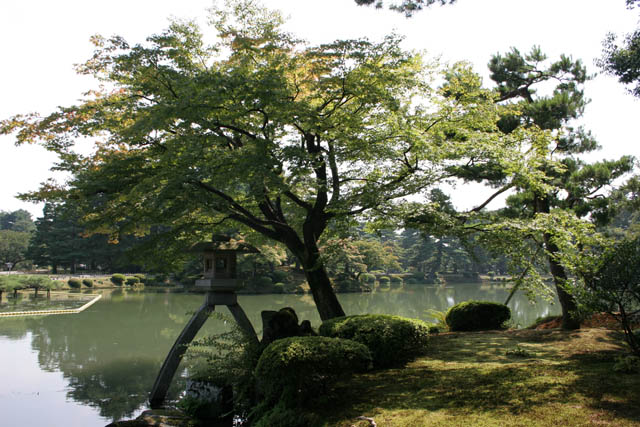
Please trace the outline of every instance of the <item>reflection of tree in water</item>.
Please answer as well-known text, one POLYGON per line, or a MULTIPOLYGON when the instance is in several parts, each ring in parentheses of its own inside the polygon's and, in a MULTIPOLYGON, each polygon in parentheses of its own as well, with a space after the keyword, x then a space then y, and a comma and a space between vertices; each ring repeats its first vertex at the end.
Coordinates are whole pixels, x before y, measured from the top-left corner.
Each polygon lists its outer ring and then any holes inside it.
POLYGON ((126 295, 120 292, 116 294, 114 299, 106 298, 80 314, 25 318, 26 326, 32 333, 32 348, 37 351, 40 368, 49 371, 59 370, 69 382, 68 396, 79 402, 99 409, 101 415, 114 420, 131 415, 134 411, 146 403, 148 395, 164 357, 188 319, 187 312, 192 311, 201 303, 201 297, 168 295, 151 293, 126 295))
POLYGON ((101 416, 116 420, 126 417, 131 417, 136 410, 146 403, 149 393, 158 370, 157 360, 149 358, 145 359, 140 358, 136 359, 128 358, 124 359, 115 359, 103 364, 98 362, 79 367, 64 375, 69 379, 69 390, 66 396, 78 402, 98 409, 101 416))
POLYGON ((28 331, 27 318, 25 317, 3 317, 0 321, 0 336, 6 337, 13 340, 18 340, 24 338, 28 331))

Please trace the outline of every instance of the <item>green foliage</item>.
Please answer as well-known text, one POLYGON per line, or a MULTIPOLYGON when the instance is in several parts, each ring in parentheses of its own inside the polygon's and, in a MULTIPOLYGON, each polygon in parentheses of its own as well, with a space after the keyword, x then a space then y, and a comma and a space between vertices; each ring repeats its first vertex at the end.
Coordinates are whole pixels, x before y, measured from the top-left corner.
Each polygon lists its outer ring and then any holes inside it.
POLYGON ((126 277, 125 282, 125 284, 129 286, 133 286, 139 283, 140 283, 140 278, 139 278, 135 276, 129 276, 131 277, 126 277))
POLYGON ((89 288, 92 288, 94 284, 94 281, 91 279, 85 278, 82 280, 82 284, 89 288))
POLYGON ((533 356, 531 352, 524 348, 518 345, 517 345, 512 349, 510 349, 505 352, 505 356, 510 356, 524 358, 529 358, 533 356))
MULTIPOLYGON (((487 158, 497 159, 520 175, 527 175, 531 139, 528 129, 506 137, 495 132, 501 113, 490 90, 481 87, 481 79, 462 63, 453 67, 446 91, 431 88, 431 82, 441 77, 438 68, 425 62, 419 53, 402 49, 402 38, 392 35, 377 43, 365 39, 337 41, 313 47, 285 32, 279 14, 257 6, 254 1, 236 0, 212 11, 215 45, 209 47, 196 23, 173 22, 163 33, 149 36, 143 44, 128 43, 121 37, 94 37, 95 51, 88 61, 76 68, 82 74, 92 76, 102 83, 76 106, 62 107, 45 118, 36 114, 12 117, 0 123, 0 134, 16 134, 16 143, 38 142, 64 159, 59 167, 74 174, 64 190, 48 184, 26 197, 32 200, 60 198, 78 201, 78 210, 90 231, 119 236, 154 232, 158 224, 171 224, 163 233, 174 248, 202 237, 202 230, 229 220, 244 233, 260 234, 287 247, 305 269, 324 269, 317 242, 330 227, 345 227, 354 217, 373 212, 388 212, 408 196, 439 185, 452 177, 446 166, 484 163, 487 158), (75 139, 100 137, 101 147, 90 157, 78 156, 71 145, 75 139), (460 137, 449 138, 453 131, 460 137)), ((330 297, 318 300, 320 316, 327 319, 343 312, 324 274, 308 276, 309 287, 330 297)))
POLYGON ((615 372, 626 373, 640 373, 640 357, 636 356, 619 356, 616 360, 613 369, 615 372))
POLYGON ((322 396, 337 379, 342 379, 353 373, 366 371, 370 367, 372 359, 371 354, 365 345, 350 340, 317 336, 293 337, 276 340, 267 347, 260 357, 255 372, 256 381, 268 405, 272 405, 279 401, 283 402, 287 408, 303 407, 307 401, 322 396))
POLYGON ((436 320, 435 326, 439 331, 443 329, 443 331, 448 329, 448 326, 446 322, 446 312, 433 309, 426 310, 428 315, 436 320))
POLYGON ((276 270, 271 273, 271 278, 274 283, 286 283, 289 281, 290 275, 285 271, 280 270, 276 270))
POLYGON ((10 212, 0 211, 0 230, 9 230, 19 232, 24 232, 31 233, 36 228, 29 212, 23 209, 10 212))
POLYGON ((221 415, 220 408, 209 401, 188 395, 181 398, 179 402, 176 405, 183 413, 189 416, 200 420, 207 419, 214 419, 221 415))
POLYGON ((640 357, 640 341, 632 330, 632 314, 640 309, 640 236, 633 238, 627 238, 607 248, 599 255, 585 257, 592 262, 584 265, 582 273, 585 289, 578 285, 574 286, 574 290, 583 306, 592 311, 603 311, 612 315, 619 321, 631 350, 640 357))
POLYGON ((299 408, 289 408, 283 401, 279 401, 275 406, 269 407, 264 404, 255 411, 254 414, 261 414, 259 419, 255 421, 255 427, 313 427, 322 425, 321 421, 314 414, 307 411, 301 412, 299 408))
MULTIPOLYGON (((407 17, 411 17, 414 13, 422 10, 425 8, 438 3, 442 5, 453 4, 457 0, 387 0, 388 9, 404 14, 407 17)), ((375 5, 376 8, 381 8, 385 5, 385 0, 355 0, 355 3, 359 5, 375 5)))
POLYGON ((390 284, 391 280, 388 276, 382 276, 378 278, 378 282, 382 285, 387 286, 390 284))
POLYGON ((266 276, 263 276, 256 278, 253 282, 257 289, 263 289, 267 290, 272 288, 273 284, 271 277, 266 276))
POLYGON ((233 319, 226 315, 215 312, 210 315, 211 319, 225 325, 224 332, 195 340, 191 343, 185 356, 191 379, 209 382, 221 387, 231 386, 234 394, 234 412, 238 414, 246 414, 255 403, 255 394, 254 371, 260 355, 260 349, 237 324, 233 319))
POLYGON ((121 286, 125 283, 126 277, 122 274, 113 274, 110 279, 110 280, 113 284, 117 286, 121 286))
POLYGON ((29 242, 31 236, 30 232, 17 231, 11 230, 0 230, 0 266, 4 269, 4 264, 8 264, 10 271, 20 262, 26 259, 29 242))
POLYGON ((60 282, 51 280, 49 277, 41 275, 29 275, 25 276, 18 276, 17 281, 19 286, 13 287, 20 289, 24 288, 45 289, 56 289, 60 286, 60 282))
POLYGON ((609 74, 617 77, 621 83, 629 86, 629 92, 635 96, 640 98, 640 28, 634 32, 625 36, 623 43, 619 45, 616 39, 616 35, 612 33, 608 34, 603 43, 603 57, 596 62, 603 70, 609 74))
POLYGON ((445 320, 448 326, 451 331, 465 331, 488 330, 500 329, 504 327, 504 323, 511 318, 511 313, 509 308, 505 305, 493 302, 485 301, 465 301, 452 306, 447 312, 445 320))
POLYGON ((372 284, 374 283, 376 279, 375 275, 368 273, 363 273, 359 276, 359 280, 363 283, 372 284))
POLYGON ((323 322, 319 329, 320 335, 354 340, 367 346, 371 352, 375 367, 382 368, 402 364, 425 352, 428 344, 428 325, 421 320, 404 318, 399 316, 376 314, 358 315, 336 318, 323 322))
POLYGON ((74 278, 70 278, 67 282, 70 288, 74 289, 78 289, 81 288, 82 284, 82 282, 80 279, 74 278))
POLYGON ((398 275, 391 275, 390 278, 391 284, 396 285, 402 285, 404 282, 404 280, 402 276, 398 275))
POLYGON ((21 288, 24 286, 19 283, 16 277, 12 275, 0 275, 0 291, 7 292, 11 291, 16 288, 21 288))
POLYGON ((275 283, 272 288, 272 292, 278 294, 284 293, 285 287, 286 286, 282 283, 275 283))

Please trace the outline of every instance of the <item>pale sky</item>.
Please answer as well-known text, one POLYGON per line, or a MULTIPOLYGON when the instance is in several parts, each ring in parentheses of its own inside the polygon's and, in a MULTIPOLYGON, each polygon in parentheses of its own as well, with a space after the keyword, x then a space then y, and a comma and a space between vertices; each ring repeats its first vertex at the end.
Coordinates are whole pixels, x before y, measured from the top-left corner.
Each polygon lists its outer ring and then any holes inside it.
MULTIPOLYGON (((489 82, 486 65, 492 54, 508 51, 513 45, 523 52, 538 44, 552 60, 564 53, 583 60, 591 74, 599 72, 593 61, 601 55, 601 43, 608 31, 622 35, 632 32, 639 24, 640 9, 626 10, 624 0, 460 0, 452 6, 430 8, 408 19, 397 13, 355 6, 353 0, 263 0, 267 6, 281 10, 290 18, 286 26, 290 32, 315 44, 337 39, 366 37, 378 39, 394 31, 406 36, 405 48, 426 51, 429 57, 440 57, 445 63, 466 60, 489 82)), ((2 54, 0 69, 0 119, 28 112, 50 113, 58 106, 74 104, 86 90, 96 87, 90 78, 76 75, 72 66, 85 60, 92 54, 91 34, 121 35, 131 43, 143 42, 146 37, 165 29, 169 17, 194 18, 206 26, 206 9, 212 4, 211 0, 112 0, 108 2, 85 0, 5 0, 0 3, 0 46, 2 54)), ((640 159, 640 99, 634 98, 612 77, 600 75, 586 85, 586 94, 592 101, 587 107, 581 123, 595 134, 604 149, 588 159, 615 158, 628 153, 640 159)), ((36 217, 41 215, 41 206, 19 201, 13 197, 18 193, 37 189, 39 184, 52 175, 49 169, 56 157, 36 146, 13 147, 13 137, 0 137, 0 210, 27 209, 36 217)), ((474 204, 472 192, 460 188, 457 204, 474 204)))

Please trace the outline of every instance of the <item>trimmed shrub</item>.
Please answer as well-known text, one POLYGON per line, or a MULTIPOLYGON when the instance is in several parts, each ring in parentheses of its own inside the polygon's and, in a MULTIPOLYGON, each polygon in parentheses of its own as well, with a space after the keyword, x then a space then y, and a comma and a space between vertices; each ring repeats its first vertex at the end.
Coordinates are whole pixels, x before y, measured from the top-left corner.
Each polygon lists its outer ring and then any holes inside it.
POLYGON ((375 275, 368 273, 363 273, 359 276, 359 280, 363 283, 374 283, 375 281, 375 275))
POLYGON ((136 273, 138 274, 134 274, 133 277, 137 277, 138 278, 140 282, 145 282, 146 276, 147 275, 140 273, 136 273))
POLYGON ((451 331, 469 331, 486 330, 503 329, 505 322, 511 318, 511 314, 510 310, 506 305, 498 303, 486 301, 466 301, 455 305, 448 310, 445 320, 451 331))
POLYGON ((322 425, 321 420, 314 414, 306 411, 302 412, 295 408, 289 408, 283 402, 279 402, 273 407, 267 407, 264 405, 257 410, 264 413, 262 415, 258 420, 255 421, 255 427, 303 427, 318 426, 322 425), (264 411, 259 410, 264 409, 264 411))
POLYGON ((265 276, 259 276, 261 277, 257 277, 254 281, 255 287, 267 290, 271 288, 273 284, 271 277, 265 276))
POLYGON ((389 285, 389 284, 391 280, 388 276, 382 276, 378 278, 379 283, 382 285, 389 285))
POLYGON ((273 285, 272 292, 275 293, 280 294, 284 293, 285 285, 282 283, 276 283, 273 285))
POLYGON ((271 273, 272 282, 277 283, 285 283, 289 281, 289 275, 287 272, 280 270, 276 270, 271 273))
POLYGON ((124 283, 126 279, 126 277, 122 274, 113 274, 110 280, 115 286, 122 286, 124 283))
POLYGON ((428 345, 429 325, 421 320, 405 318, 397 316, 378 314, 369 314, 335 318, 324 322, 319 329, 319 335, 349 339, 366 345, 372 353, 375 368, 382 368, 404 363, 424 353, 428 345))
POLYGON ((404 281, 402 276, 396 275, 391 275, 390 278, 391 284, 397 286, 402 285, 404 281))
POLYGON ((94 284, 93 280, 91 279, 86 278, 82 280, 82 284, 89 288, 92 288, 94 284))
POLYGON ((126 285, 133 286, 139 283, 140 283, 140 279, 136 276, 126 277, 126 285))
POLYGON ((370 366, 372 361, 371 354, 365 345, 349 340, 317 336, 281 338, 268 345, 259 359, 255 371, 255 375, 258 387, 264 397, 264 402, 271 406, 279 401, 289 408, 302 406, 307 400, 322 394, 336 380, 356 372, 365 372, 370 366))
POLYGON ((82 284, 82 282, 80 279, 74 278, 69 278, 67 282, 70 288, 74 289, 78 289, 81 288, 82 284))

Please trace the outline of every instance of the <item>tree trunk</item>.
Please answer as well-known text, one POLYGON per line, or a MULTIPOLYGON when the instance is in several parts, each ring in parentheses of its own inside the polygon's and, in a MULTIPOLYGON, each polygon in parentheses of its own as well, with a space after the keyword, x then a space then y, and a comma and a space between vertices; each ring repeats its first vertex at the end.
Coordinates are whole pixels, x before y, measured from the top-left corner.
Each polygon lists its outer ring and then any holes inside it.
POLYGON ((337 317, 345 316, 345 312, 341 306, 334 291, 324 265, 317 255, 309 257, 311 261, 310 263, 303 263, 305 276, 309 285, 318 311, 322 321, 337 317))
POLYGON ((286 242, 289 249, 299 261, 302 267, 311 291, 313 298, 322 321, 337 317, 345 316, 345 312, 338 300, 324 265, 320 257, 319 250, 315 241, 311 239, 303 243, 298 238, 293 238, 286 242))
POLYGON ((550 236, 545 233, 545 244, 549 252, 548 259, 551 273, 553 277, 562 311, 562 329, 569 330, 580 329, 580 322, 576 315, 577 306, 574 297, 565 290, 564 286, 567 280, 567 276, 565 270, 556 260, 554 256, 559 250, 556 245, 550 242, 550 236))
MULTIPOLYGON (((560 251, 556 244, 552 242, 550 233, 544 233, 544 244, 547 251, 547 257, 551 274, 555 284, 558 297, 562 311, 562 321, 561 328, 567 330, 580 329, 580 322, 576 315, 577 304, 573 296, 564 290, 564 286, 567 280, 567 275, 563 266, 557 261, 556 256, 560 251)), ((542 213, 549 213, 550 209, 549 202, 547 198, 536 197, 536 211, 542 213)))

